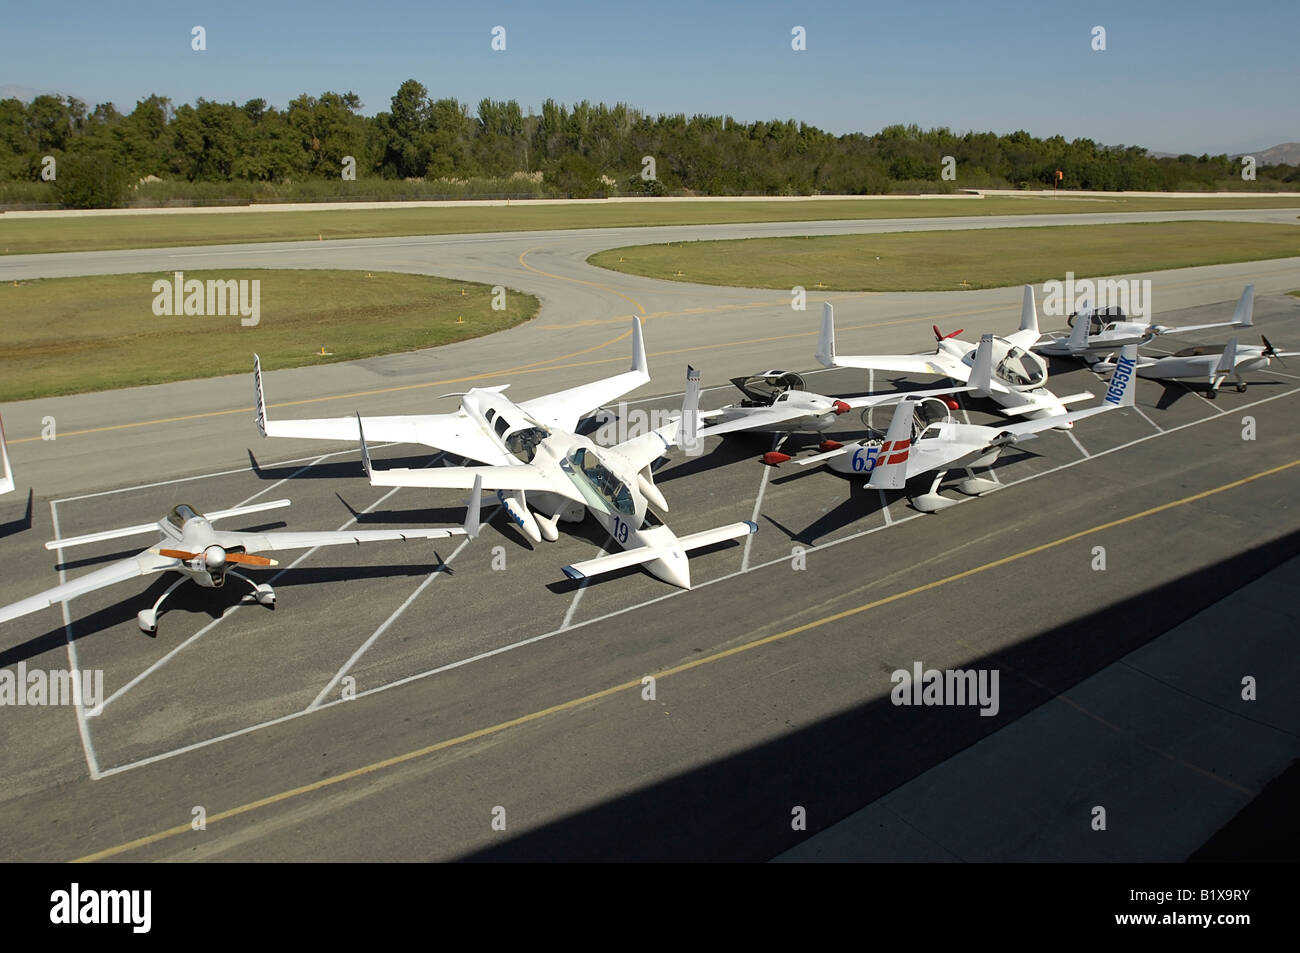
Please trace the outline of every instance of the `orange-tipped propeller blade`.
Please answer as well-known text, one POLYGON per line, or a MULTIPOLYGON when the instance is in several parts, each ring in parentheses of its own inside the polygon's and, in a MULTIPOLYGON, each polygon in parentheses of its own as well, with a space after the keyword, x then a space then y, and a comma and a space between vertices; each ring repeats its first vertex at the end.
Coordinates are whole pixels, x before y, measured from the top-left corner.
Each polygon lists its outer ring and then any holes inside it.
POLYGON ((252 566, 260 566, 264 567, 277 566, 278 562, 267 557, 249 554, 233 553, 227 553, 225 558, 227 562, 252 566))
POLYGON ((188 561, 199 557, 202 554, 170 549, 163 549, 159 548, 158 552, 160 556, 188 561))

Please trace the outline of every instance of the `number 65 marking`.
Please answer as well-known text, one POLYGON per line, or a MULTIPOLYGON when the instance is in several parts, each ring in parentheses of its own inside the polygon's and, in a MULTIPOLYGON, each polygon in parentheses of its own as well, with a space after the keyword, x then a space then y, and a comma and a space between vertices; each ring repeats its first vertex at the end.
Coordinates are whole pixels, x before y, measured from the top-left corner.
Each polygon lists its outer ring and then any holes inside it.
POLYGON ((868 472, 874 469, 877 461, 878 448, 873 447, 871 448, 860 448, 855 451, 852 457, 852 467, 855 472, 868 472))

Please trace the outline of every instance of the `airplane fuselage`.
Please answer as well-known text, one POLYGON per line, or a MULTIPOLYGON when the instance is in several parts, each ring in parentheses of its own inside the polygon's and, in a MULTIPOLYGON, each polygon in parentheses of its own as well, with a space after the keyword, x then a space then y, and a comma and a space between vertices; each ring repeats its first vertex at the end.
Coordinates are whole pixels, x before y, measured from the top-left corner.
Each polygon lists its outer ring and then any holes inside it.
MULTIPOLYGON (((990 466, 998 459, 1003 445, 991 446, 1001 432, 995 428, 958 423, 950 419, 930 424, 917 439, 913 440, 909 449, 908 476, 941 469, 959 469, 990 466)), ((846 445, 846 452, 827 460, 826 465, 834 472, 849 476, 870 476, 879 461, 880 441, 860 441, 846 445)))
POLYGON ((760 414, 769 408, 794 409, 803 410, 802 415, 774 424, 749 428, 755 431, 774 433, 823 433, 835 426, 838 417, 848 408, 841 403, 842 409, 837 409, 837 401, 811 392, 789 390, 782 393, 767 407, 747 407, 740 405, 726 405, 716 415, 708 419, 709 425, 747 419, 760 414))
MULTIPOLYGON (((1172 355, 1158 358, 1138 365, 1137 373, 1141 377, 1149 379, 1191 379, 1206 380, 1214 376, 1222 351, 1217 349, 1211 353, 1192 355, 1172 355)), ((1237 346, 1233 369, 1228 374, 1239 377, 1242 372, 1269 367, 1270 359, 1262 354, 1263 349, 1257 346, 1237 346)))

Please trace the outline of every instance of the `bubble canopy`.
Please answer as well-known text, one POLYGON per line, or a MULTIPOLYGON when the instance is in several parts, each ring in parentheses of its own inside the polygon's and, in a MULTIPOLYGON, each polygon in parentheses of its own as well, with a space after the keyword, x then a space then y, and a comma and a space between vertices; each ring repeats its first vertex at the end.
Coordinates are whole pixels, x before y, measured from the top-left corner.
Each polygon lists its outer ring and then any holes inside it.
POLYGON ((588 448, 580 448, 564 460, 563 468, 589 505, 599 511, 630 517, 635 516, 635 502, 627 485, 588 448))
POLYGON ((167 517, 167 521, 180 530, 188 522, 192 519, 198 518, 200 519, 204 518, 202 512, 190 505, 182 503, 174 507, 169 513, 167 517))

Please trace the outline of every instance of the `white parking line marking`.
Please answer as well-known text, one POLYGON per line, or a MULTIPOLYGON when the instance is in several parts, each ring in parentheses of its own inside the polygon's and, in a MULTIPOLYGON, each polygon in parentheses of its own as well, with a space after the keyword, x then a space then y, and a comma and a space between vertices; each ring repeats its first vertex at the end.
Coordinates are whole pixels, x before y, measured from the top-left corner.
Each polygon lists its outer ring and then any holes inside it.
MULTIPOLYGON (((86 713, 78 696, 75 700, 75 710, 78 726, 78 730, 90 778, 95 781, 102 777, 86 720, 86 713)), ((65 599, 61 606, 70 672, 80 672, 76 647, 72 635, 72 624, 68 603, 65 599)), ((61 537, 56 503, 51 501, 51 514, 56 538, 61 537)), ((59 552, 60 567, 58 573, 60 586, 66 581, 66 574, 62 566, 62 548, 59 552)), ((103 699, 99 707, 95 714, 99 714, 103 709, 103 699)))
MULTIPOLYGON (((379 693, 499 655, 654 605, 665 600, 682 596, 687 590, 674 590, 660 596, 575 624, 566 629, 557 629, 511 643, 359 692, 352 700, 379 693)), ((107 777, 153 764, 288 721, 347 702, 337 698, 317 708, 295 712, 217 736, 100 771, 98 777, 107 777)), ((1028 475, 983 495, 1014 487, 1160 437, 1199 425, 1218 418, 1211 415, 1101 451, 1090 457, 1071 461, 1041 472, 1028 475)), ((807 548, 808 553, 828 549, 925 516, 921 513, 913 513, 892 523, 860 531, 807 548)), ((695 584, 692 592, 789 560, 789 556, 784 555, 773 560, 695 584)), ((1245 410, 1300 393, 1300 387, 1243 405, 1236 410, 1245 410)), ((956 501, 957 505, 967 504, 978 498, 963 498, 956 501)))
MULTIPOLYGON (((305 710, 309 711, 320 707, 346 674, 417 598, 443 574, 443 568, 450 565, 459 553, 473 541, 466 537, 440 566, 434 569, 407 598, 356 650, 305 710)), ((494 509, 485 522, 489 523, 501 509, 500 505, 494 509)))
POLYGON ((1085 459, 1091 456, 1075 435, 1072 429, 1066 432, 1066 435, 1074 444, 1079 450, 1085 459))
POLYGON ((1135 404, 1132 408, 1135 412, 1150 424, 1157 431, 1163 433, 1164 429, 1161 427, 1135 404))
MULTIPOLYGON (((195 642, 241 608, 256 603, 243 601, 247 596, 225 610, 220 617, 210 622, 184 641, 171 650, 106 699, 103 707, 118 699, 149 676, 160 669, 184 649, 195 642)), ((295 568, 322 547, 312 547, 269 579, 267 584, 273 584, 286 573, 295 568)), ((393 488, 363 510, 360 515, 368 513, 399 491, 400 488, 393 488)), ((335 530, 340 532, 347 529, 358 521, 359 516, 354 516, 335 530)), ((440 459, 440 455, 433 460, 440 459)))

